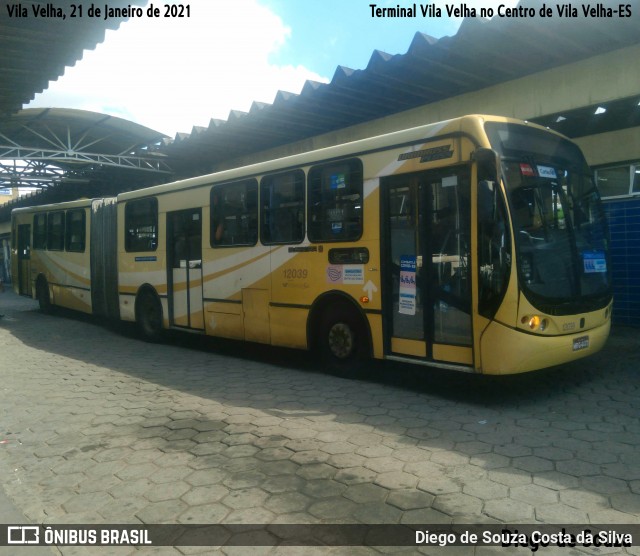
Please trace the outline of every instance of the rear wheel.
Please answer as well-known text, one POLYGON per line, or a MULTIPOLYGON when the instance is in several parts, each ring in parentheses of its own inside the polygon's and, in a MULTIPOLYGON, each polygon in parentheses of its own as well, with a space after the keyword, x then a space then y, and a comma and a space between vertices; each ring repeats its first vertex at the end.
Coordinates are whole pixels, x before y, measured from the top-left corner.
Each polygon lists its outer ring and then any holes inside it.
POLYGON ((162 307, 158 298, 150 292, 143 292, 139 297, 136 304, 136 320, 140 332, 142 336, 146 341, 155 342, 159 341, 162 335, 163 329, 162 325, 163 319, 162 307))
POLYGON ((328 370, 334 374, 342 376, 354 377, 362 373, 367 364, 370 355, 369 340, 365 323, 361 315, 353 308, 344 305, 326 309, 320 321, 318 344, 320 355, 328 370))

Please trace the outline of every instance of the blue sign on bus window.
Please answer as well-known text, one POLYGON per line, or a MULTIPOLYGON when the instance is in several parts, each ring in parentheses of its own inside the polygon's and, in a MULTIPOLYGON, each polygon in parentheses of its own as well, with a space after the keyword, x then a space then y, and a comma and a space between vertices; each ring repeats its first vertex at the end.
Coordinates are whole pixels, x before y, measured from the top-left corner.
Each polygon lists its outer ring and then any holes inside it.
POLYGON ((600 251, 596 251, 592 252, 583 252, 582 254, 583 258, 584 270, 585 273, 603 273, 607 271, 607 266, 606 262, 605 253, 600 251))

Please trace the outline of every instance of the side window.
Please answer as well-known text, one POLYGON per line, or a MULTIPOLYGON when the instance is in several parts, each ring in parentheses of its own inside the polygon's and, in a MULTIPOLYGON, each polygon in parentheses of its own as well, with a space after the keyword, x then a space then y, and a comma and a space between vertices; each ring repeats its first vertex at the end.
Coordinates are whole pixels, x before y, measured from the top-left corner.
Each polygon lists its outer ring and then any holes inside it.
POLYGON ((86 218, 85 209, 78 209, 76 210, 69 210, 66 214, 66 250, 70 252, 85 252, 86 218))
POLYGON ((362 163, 358 158, 351 160, 314 167, 309 171, 308 228, 309 239, 313 242, 352 241, 361 238, 363 227, 363 176, 362 163))
POLYGON ((158 203, 156 198, 148 198, 134 201, 129 201, 125 206, 125 248, 127 252, 133 252, 154 251, 157 249, 158 227, 158 203))
POLYGON ((64 249, 65 239, 65 213, 62 211, 58 211, 54 212, 49 212, 47 220, 47 249, 50 250, 61 251, 64 249))
POLYGON ((289 172, 264 177, 261 181, 261 240, 265 244, 299 243, 303 241, 305 233, 304 203, 305 199, 304 184, 304 173, 301 169, 289 172))
POLYGON ((239 182, 214 186, 211 191, 211 225, 210 242, 212 247, 241 246, 255 245, 258 237, 258 185, 256 179, 239 182))
POLYGON ((46 249, 47 221, 47 214, 43 212, 34 215, 33 226, 33 249, 42 250, 46 249))

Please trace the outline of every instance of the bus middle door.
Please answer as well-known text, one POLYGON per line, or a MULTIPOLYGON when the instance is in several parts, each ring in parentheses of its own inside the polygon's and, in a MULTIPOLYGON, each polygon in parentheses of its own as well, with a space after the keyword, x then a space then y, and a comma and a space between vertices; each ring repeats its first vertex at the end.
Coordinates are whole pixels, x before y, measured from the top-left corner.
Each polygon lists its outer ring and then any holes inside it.
POLYGON ((167 212, 167 240, 169 315, 171 326, 200 330, 204 329, 202 266, 202 221, 200 208, 167 212))

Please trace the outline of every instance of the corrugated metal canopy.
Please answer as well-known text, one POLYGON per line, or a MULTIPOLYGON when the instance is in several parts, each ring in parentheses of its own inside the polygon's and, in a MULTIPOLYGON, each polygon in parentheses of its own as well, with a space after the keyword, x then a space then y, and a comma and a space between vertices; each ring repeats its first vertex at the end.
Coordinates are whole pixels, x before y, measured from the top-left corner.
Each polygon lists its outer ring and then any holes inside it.
POLYGON ((124 119, 89 111, 58 108, 30 108, 0 119, 0 187, 17 186, 42 188, 40 192, 31 196, 23 196, 0 206, 0 222, 8 219, 12 208, 24 206, 69 200, 84 196, 114 195, 122 191, 169 181, 172 169, 167 164, 167 156, 153 149, 167 137, 158 132, 124 119), (2 159, 28 161, 28 165, 21 164, 19 169, 2 163, 2 159), (56 172, 54 168, 61 168, 63 172, 56 172))
POLYGON ((640 0, 628 0, 633 17, 583 17, 581 4, 578 17, 559 17, 553 2, 553 17, 543 18, 538 15, 543 0, 528 0, 520 4, 536 11, 535 18, 495 17, 491 20, 466 18, 456 35, 438 40, 418 32, 405 55, 391 55, 375 50, 365 70, 338 67, 330 83, 307 82, 299 95, 280 91, 272 104, 254 103, 248 113, 232 111, 227 120, 212 120, 207 128, 194 128, 190 134, 179 134, 161 150, 170 155, 180 173, 192 175, 209 171, 222 161, 386 116, 545 70, 639 43, 637 20, 640 9, 640 0))
MULTIPOLYGON (((537 14, 544 0, 526 0, 520 5, 536 10, 536 18, 495 17, 491 20, 466 18, 455 36, 436 39, 417 32, 406 54, 391 55, 376 50, 365 69, 357 70, 338 66, 330 83, 307 82, 300 94, 279 92, 272 104, 254 103, 248 113, 232 111, 226 120, 212 120, 207 128, 194 128, 190 134, 180 134, 171 140, 165 140, 160 152, 168 156, 179 177, 207 173, 224 161, 326 133, 488 87, 500 83, 640 43, 637 20, 640 13, 640 0, 627 0, 633 17, 583 17, 581 4, 578 17, 560 17, 553 2, 546 3, 554 8, 553 17, 543 18, 537 14)), ((69 20, 4 18, 0 21, 0 71, 4 72, 0 90, 0 110, 12 111, 64 72, 64 64, 72 64, 82 57, 82 48, 92 48, 103 39, 105 28, 116 27, 119 21, 96 18, 80 18, 71 34, 69 20)), ((575 123, 581 119, 569 118, 558 127, 555 115, 540 121, 571 136, 577 136, 589 129, 586 108, 579 127, 575 123)), ((633 125, 634 119, 621 116, 611 125, 611 112, 596 123, 623 127, 633 125)), ((63 1, 56 6, 69 6, 71 1, 63 1)), ((127 1, 110 2, 123 7, 127 1)), ((22 2, 29 10, 34 2, 22 2)), ((416 18, 416 25, 429 20, 416 18)), ((131 4, 145 5, 143 0, 131 4)), ((3 129, 10 125, 5 119, 3 129)))
MULTIPOLYGON (((55 158, 57 165, 77 167, 89 163, 93 163, 92 156, 147 156, 153 144, 160 144, 166 137, 161 133, 125 119, 90 111, 61 108, 28 108, 8 117, 0 118, 0 158, 34 158, 33 154, 41 152, 46 158, 50 157, 55 158), (30 156, 20 156, 19 150, 23 151, 30 156)), ((163 156, 156 152, 153 156, 163 156)))
MULTIPOLYGON (((74 0, 59 0, 55 2, 23 1, 19 3, 2 2, 2 16, 0 22, 0 115, 6 115, 17 111, 48 87, 50 81, 58 79, 68 66, 72 66, 82 58, 84 50, 93 49, 104 40, 106 30, 118 28, 125 19, 118 18, 88 17, 86 11, 89 6, 86 2, 78 2, 74 0), (84 7, 83 17, 71 17, 72 4, 84 7), (34 15, 34 7, 46 10, 44 15, 34 15), (66 18, 55 17, 58 9, 62 10, 66 18), (26 10, 27 16, 18 16, 20 8, 26 10), (9 17, 9 7, 13 10, 9 17)), ((109 5, 114 8, 123 8, 129 5, 144 6, 147 0, 110 0, 109 5)))

